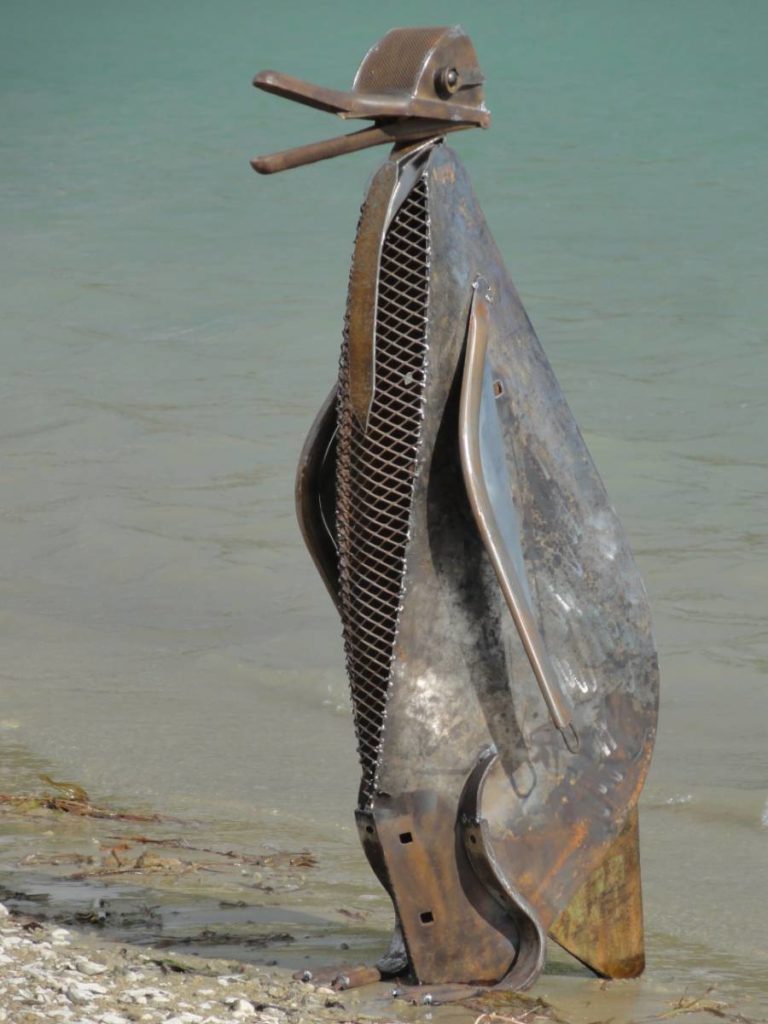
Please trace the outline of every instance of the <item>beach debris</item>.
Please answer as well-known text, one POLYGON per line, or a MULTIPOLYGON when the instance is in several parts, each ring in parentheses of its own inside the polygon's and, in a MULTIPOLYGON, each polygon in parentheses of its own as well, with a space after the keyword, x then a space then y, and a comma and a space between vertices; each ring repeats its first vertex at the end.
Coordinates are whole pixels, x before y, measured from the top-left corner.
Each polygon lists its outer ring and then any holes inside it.
POLYGON ((457 1004, 463 1006, 477 1014, 473 1024, 536 1024, 543 1021, 553 1024, 568 1024, 558 1014, 553 1006, 544 998, 531 996, 524 993, 500 990, 486 992, 481 995, 464 1000, 459 1000, 457 1004))
POLYGON ((115 906, 107 899, 103 897, 97 897, 86 910, 79 911, 74 914, 74 920, 77 924, 101 927, 108 925, 113 928, 121 928, 150 927, 158 930, 162 929, 162 917, 157 906, 151 906, 145 903, 125 909, 115 906))
POLYGON ((705 1013, 726 1021, 730 1024, 766 1024, 765 1020, 757 1020, 753 1018, 747 1017, 731 1008, 726 1001, 711 998, 717 991, 715 987, 708 987, 702 995, 695 996, 687 992, 676 1001, 669 1010, 645 1019, 642 1024, 676 1018, 681 1015, 697 1013, 705 1013))
POLYGON ((193 963, 171 955, 158 955, 150 957, 150 962, 158 966, 165 973, 196 973, 199 969, 199 964, 193 963))
POLYGON ((519 1016, 510 1016, 505 1014, 489 1013, 485 1013, 476 1018, 473 1024, 533 1024, 537 1020, 551 1020, 551 1017, 543 1017, 531 1011, 529 1011, 519 1016))
POLYGON ((292 852, 275 849, 269 853, 251 854, 231 849, 222 850, 214 847, 198 846, 181 837, 157 837, 141 834, 114 836, 109 837, 127 843, 162 846, 167 849, 182 849, 190 852, 212 854, 218 857, 234 860, 242 864, 264 867, 315 867, 318 863, 316 855, 311 851, 306 849, 292 852))
POLYGON ((46 775, 40 775, 41 780, 59 792, 55 793, 29 794, 0 794, 0 807, 12 812, 24 815, 42 811, 52 811, 81 817, 146 823, 159 822, 163 820, 159 815, 119 811, 94 805, 83 787, 71 782, 58 782, 46 775))
POLYGON ((45 774, 40 774, 38 777, 48 785, 60 791, 65 799, 88 804, 90 799, 86 791, 77 783, 65 781, 57 781, 45 774))
POLYGON ((154 941, 155 948, 165 948, 181 946, 237 946, 245 948, 265 948, 275 945, 287 945, 296 941, 294 936, 286 932, 275 932, 258 935, 245 935, 241 932, 233 933, 206 927, 194 935, 182 936, 167 936, 154 941))
POLYGON ((367 911, 352 910, 345 908, 338 908, 337 912, 348 919, 363 921, 369 916, 367 911))
POLYGON ((74 852, 68 853, 63 851, 62 853, 50 854, 31 853, 23 857, 18 863, 22 866, 51 866, 74 865, 91 865, 97 863, 96 859, 93 855, 74 852))

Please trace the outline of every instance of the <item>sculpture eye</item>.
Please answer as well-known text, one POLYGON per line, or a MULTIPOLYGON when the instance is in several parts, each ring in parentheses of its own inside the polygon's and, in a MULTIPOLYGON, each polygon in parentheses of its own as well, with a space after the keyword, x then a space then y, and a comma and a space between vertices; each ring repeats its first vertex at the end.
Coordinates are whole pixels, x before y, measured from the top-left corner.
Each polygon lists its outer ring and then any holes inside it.
POLYGON ((444 98, 448 98, 454 94, 460 87, 460 76, 458 70, 454 67, 446 67, 439 70, 436 75, 436 79, 435 83, 438 94, 444 98))

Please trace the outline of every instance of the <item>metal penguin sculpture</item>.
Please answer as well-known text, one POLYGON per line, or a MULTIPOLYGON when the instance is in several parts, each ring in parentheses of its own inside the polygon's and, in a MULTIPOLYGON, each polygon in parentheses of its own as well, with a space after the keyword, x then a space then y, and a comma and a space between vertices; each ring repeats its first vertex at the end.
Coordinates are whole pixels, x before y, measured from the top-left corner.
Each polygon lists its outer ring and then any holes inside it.
POLYGON ((657 715, 658 673, 646 595, 622 529, 473 194, 466 172, 444 140, 446 133, 489 124, 477 55, 468 36, 458 27, 392 29, 365 56, 349 93, 325 89, 270 70, 255 77, 258 88, 348 118, 368 118, 374 123, 360 132, 253 160, 254 169, 266 174, 389 141, 395 146, 367 189, 355 242, 338 382, 317 416, 300 457, 296 502, 304 539, 341 616, 362 777, 356 818, 367 859, 393 901, 397 921, 392 947, 374 971, 346 972, 336 984, 394 975, 423 985, 525 988, 542 970, 547 934, 594 971, 608 977, 634 977, 644 966, 637 803, 650 761, 657 715))

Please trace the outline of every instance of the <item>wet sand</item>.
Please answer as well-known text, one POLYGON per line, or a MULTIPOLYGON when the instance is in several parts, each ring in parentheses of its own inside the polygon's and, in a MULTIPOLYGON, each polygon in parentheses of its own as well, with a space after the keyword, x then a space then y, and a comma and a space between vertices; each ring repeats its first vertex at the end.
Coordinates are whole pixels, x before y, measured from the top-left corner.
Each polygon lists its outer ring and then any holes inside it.
POLYGON ((291 980, 294 973, 330 965, 347 966, 373 962, 386 945, 391 913, 377 893, 351 893, 346 886, 329 899, 326 853, 265 842, 246 850, 213 838, 202 823, 94 804, 70 785, 41 781, 36 792, 0 797, 0 820, 5 840, 30 851, 0 872, 0 966, 0 1019, 15 1024, 60 1019, 71 1024, 161 1024, 217 1024, 232 1020, 251 1020, 265 1024, 300 1024, 315 1021, 434 1021, 444 1024, 533 1024, 538 1021, 590 1024, 594 1022, 655 1022, 683 1015, 688 1022, 722 1019, 737 1024, 767 1020, 758 995, 719 987, 703 972, 682 988, 650 978, 629 982, 600 981, 553 946, 545 973, 527 995, 491 994, 445 1006, 409 1004, 393 997, 392 981, 344 993, 291 980))
POLYGON ((758 1024, 758 1018, 748 1016, 710 992, 686 993, 674 1000, 638 1000, 629 983, 591 982, 589 996, 579 1007, 557 977, 542 980, 530 994, 498 994, 471 998, 446 1006, 414 1006, 393 998, 391 982, 347 992, 294 980, 286 969, 258 967, 237 960, 192 955, 108 940, 75 928, 40 922, 37 917, 11 912, 0 903, 0 1022, 27 1024, 56 1020, 71 1024, 226 1024, 237 1021, 258 1024, 412 1024, 416 1021, 462 1024, 606 1024, 618 1021, 651 1024, 681 1016, 692 1024, 718 1019, 735 1024, 758 1024))

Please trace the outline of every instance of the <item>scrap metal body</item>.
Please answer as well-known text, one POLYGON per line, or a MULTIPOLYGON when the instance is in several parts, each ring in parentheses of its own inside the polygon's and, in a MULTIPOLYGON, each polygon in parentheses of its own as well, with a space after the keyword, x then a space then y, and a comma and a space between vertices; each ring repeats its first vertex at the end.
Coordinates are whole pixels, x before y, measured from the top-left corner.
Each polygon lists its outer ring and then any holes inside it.
POLYGON ((599 974, 632 977, 644 966, 636 802, 649 765, 657 716, 658 673, 646 595, 619 521, 489 231, 464 169, 441 137, 429 136, 397 147, 372 180, 362 208, 353 258, 338 382, 311 429, 298 465, 297 506, 305 540, 341 615, 361 769, 357 822, 368 861, 393 900, 402 943, 381 966, 389 974, 407 973, 421 985, 530 985, 543 966, 547 932, 599 974))

